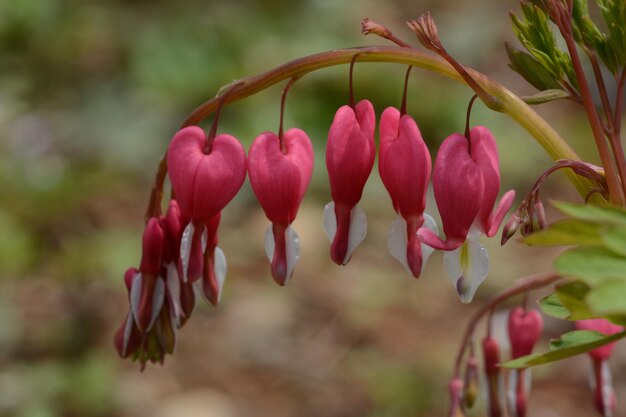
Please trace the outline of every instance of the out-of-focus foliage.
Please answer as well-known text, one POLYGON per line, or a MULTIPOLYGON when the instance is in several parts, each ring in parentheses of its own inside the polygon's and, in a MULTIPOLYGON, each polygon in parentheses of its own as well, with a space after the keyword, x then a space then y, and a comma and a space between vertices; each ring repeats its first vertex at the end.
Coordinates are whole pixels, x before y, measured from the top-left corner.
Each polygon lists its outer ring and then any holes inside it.
MULTIPOLYGON (((117 358, 111 338, 127 307, 122 272, 138 263, 143 212, 158 160, 185 115, 234 79, 261 72, 290 59, 334 48, 385 42, 360 36, 360 19, 365 15, 389 25, 400 37, 413 41, 403 22, 428 9, 437 17, 442 39, 458 59, 517 89, 519 80, 507 70, 502 40, 511 38, 507 12, 518 4, 488 0, 461 3, 453 1, 294 1, 0 0, 0 414, 20 417, 99 416, 349 416, 441 415, 445 407, 445 381, 464 320, 475 306, 461 307, 443 275, 440 256, 435 255, 420 281, 410 280, 386 252, 386 228, 393 218, 392 206, 375 172, 366 186, 363 203, 369 219, 369 235, 347 268, 338 268, 328 258, 328 246, 320 227, 323 204, 330 198, 323 162, 324 141, 335 109, 347 101, 347 67, 331 68, 305 77, 291 90, 285 125, 303 127, 315 143, 317 159, 312 185, 297 220, 304 250, 297 274, 287 288, 277 288, 270 278, 262 246, 265 220, 247 185, 225 212, 219 238, 230 264, 221 308, 201 308, 179 337, 175 355, 163 366, 140 372, 132 365, 117 358)), ((434 158, 441 139, 464 128, 466 103, 473 94, 466 88, 425 72, 412 72, 408 111, 415 117, 434 158)), ((498 139, 505 187, 523 190, 550 162, 528 135, 504 117, 476 105, 471 122, 488 125, 498 139)), ((279 86, 224 109, 220 130, 234 134, 247 146, 258 133, 278 128, 279 86)), ((492 274, 478 296, 477 303, 518 276, 546 268, 552 255, 513 242, 505 249, 489 241, 489 251, 496 254, 492 274)), ((405 68, 384 64, 356 64, 355 96, 372 99, 378 114, 388 105, 399 105, 405 68)), ((594 147, 581 118, 548 107, 549 114, 582 153, 594 147)), ((568 415, 590 412, 583 398, 568 415)), ((557 380, 567 368, 545 376, 544 384, 557 380)), ((552 398, 539 407, 549 408, 555 404, 552 398)))

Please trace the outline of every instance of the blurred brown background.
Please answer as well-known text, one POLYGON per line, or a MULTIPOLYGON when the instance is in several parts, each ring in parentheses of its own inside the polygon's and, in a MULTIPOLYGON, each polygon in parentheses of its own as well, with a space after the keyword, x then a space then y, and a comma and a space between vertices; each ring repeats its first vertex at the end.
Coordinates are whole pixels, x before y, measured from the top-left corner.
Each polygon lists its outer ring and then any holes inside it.
MULTIPOLYGON (((348 266, 339 268, 329 260, 329 245, 320 226, 323 206, 330 198, 324 166, 324 141, 335 110, 347 101, 347 66, 335 67, 305 76, 292 90, 287 106, 286 127, 297 126, 308 132, 316 147, 316 167, 313 180, 294 226, 301 236, 302 254, 293 279, 285 289, 273 284, 262 245, 266 221, 247 184, 223 214, 219 240, 230 265, 221 307, 198 306, 191 321, 180 331, 175 355, 141 373, 137 364, 117 358, 111 335, 124 318, 128 303, 122 277, 126 267, 138 265, 143 213, 158 160, 184 116, 230 81, 263 71, 299 56, 342 47, 384 43, 380 38, 360 36, 360 18, 367 16, 388 25, 401 38, 414 42, 403 22, 431 9, 448 50, 462 62, 490 75, 521 95, 533 90, 507 68, 503 42, 512 39, 507 11, 518 8, 516 1, 296 1, 0 0, 0 416, 35 417, 78 416, 113 417, 356 416, 379 417, 442 416, 447 406, 447 383, 463 325, 476 306, 518 277, 548 269, 555 252, 510 243, 502 249, 496 239, 486 242, 492 259, 492 271, 471 305, 461 305, 442 268, 440 254, 434 255, 419 281, 412 279, 386 251, 386 231, 395 214, 375 168, 361 202, 368 216, 369 235, 348 266)), ((462 131, 470 90, 438 75, 414 70, 410 84, 409 111, 416 119, 434 159, 439 142, 452 132, 462 131)), ((535 369, 530 416, 594 416, 586 384, 588 362, 582 357, 535 369)), ((494 114, 478 103, 472 115, 472 123, 489 125, 499 141, 504 187, 517 189, 519 200, 550 162, 528 134, 503 115, 494 114)), ((247 146, 259 132, 277 129, 280 86, 224 109, 220 130, 234 134, 247 146)), ((379 114, 388 105, 399 106, 404 68, 388 64, 356 64, 355 96, 372 100, 379 114)), ((583 112, 567 103, 554 103, 539 109, 586 159, 596 161, 583 112)), ((626 399, 626 356, 619 346, 612 361, 618 398, 626 399)), ((564 176, 549 181, 544 196, 576 199, 564 176)), ((546 340, 569 329, 568 324, 546 318, 545 338, 537 349, 546 349, 546 340)), ((470 415, 484 416, 481 403, 470 415)), ((432 197, 427 212, 437 214, 432 197)))

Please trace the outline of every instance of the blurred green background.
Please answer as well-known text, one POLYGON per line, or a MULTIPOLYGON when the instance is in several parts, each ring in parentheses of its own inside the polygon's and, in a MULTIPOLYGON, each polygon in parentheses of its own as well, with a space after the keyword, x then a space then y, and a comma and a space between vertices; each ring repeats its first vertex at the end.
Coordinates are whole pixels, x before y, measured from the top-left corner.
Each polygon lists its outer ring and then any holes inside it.
MULTIPOLYGON (((361 201, 369 220, 369 235, 346 268, 332 264, 321 224, 322 207, 330 198, 324 166, 324 141, 335 110, 347 101, 347 66, 331 68, 304 77, 290 92, 285 123, 307 130, 317 149, 314 178, 294 226, 302 241, 302 256, 290 285, 281 289, 273 283, 262 245, 266 221, 247 184, 224 212, 219 241, 230 265, 221 307, 198 306, 191 321, 180 331, 176 355, 140 374, 138 365, 118 358, 112 344, 113 332, 126 315, 127 303, 122 277, 126 267, 138 265, 143 213, 158 160, 184 116, 230 81, 264 71, 291 59, 329 49, 383 43, 382 39, 360 36, 360 20, 364 15, 389 26, 399 37, 414 41, 403 22, 431 9, 447 49, 462 62, 490 75, 522 95, 533 90, 508 69, 503 41, 512 40, 507 11, 518 8, 515 1, 482 0, 478 1, 272 0, 191 1, 141 0, 0 0, 0 416, 37 417, 76 416, 151 416, 394 417, 443 415, 447 406, 447 382, 464 323, 475 307, 519 276, 548 269, 555 252, 526 247, 515 241, 500 249, 497 239, 487 242, 493 263, 490 277, 479 290, 474 305, 462 306, 443 272, 440 253, 434 255, 419 282, 409 277, 386 251, 386 230, 395 214, 375 169, 361 201)), ((437 75, 414 70, 410 84, 409 111, 416 119, 434 158, 439 142, 450 133, 462 130, 470 90, 437 75)), ((476 104, 472 123, 489 125, 499 141, 504 187, 518 189, 518 201, 551 161, 522 129, 505 117, 476 104)), ((576 358, 554 366, 536 369, 531 416, 587 416, 593 413, 586 387, 587 358, 576 358)), ((280 85, 224 109, 219 130, 233 134, 247 146, 258 133, 277 129, 280 85)), ((399 105, 404 69, 394 64, 356 64, 355 95, 372 100, 379 114, 388 105, 399 105)), ((539 109, 587 160, 597 161, 582 111, 570 104, 554 103, 539 109)), ((619 348, 613 360, 617 394, 626 397, 626 359, 619 348)), ((548 182, 545 194, 555 198, 576 198, 563 176, 548 182)), ((547 319, 546 340, 569 328, 567 324, 547 319)), ((502 339, 504 314, 496 315, 502 339)), ((436 213, 431 195, 427 212, 436 213)))

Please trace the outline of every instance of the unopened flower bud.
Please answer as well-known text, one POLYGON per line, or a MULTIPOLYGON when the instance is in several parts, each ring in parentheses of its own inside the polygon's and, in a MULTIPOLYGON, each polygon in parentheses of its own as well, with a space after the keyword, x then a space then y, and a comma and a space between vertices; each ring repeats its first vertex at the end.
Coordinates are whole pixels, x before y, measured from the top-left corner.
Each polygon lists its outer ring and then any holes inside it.
POLYGON ((500 371, 498 364, 500 361, 500 355, 498 343, 493 337, 488 337, 483 340, 482 346, 483 350, 484 367, 487 383, 487 391, 488 413, 488 417, 501 417, 501 409, 499 397, 500 371))
POLYGON ((450 408, 449 412, 448 417, 465 417, 462 401, 463 401, 463 382, 460 378, 455 378, 450 381, 449 386, 450 404, 450 408))
POLYGON ((501 240, 501 245, 503 245, 516 233, 519 228, 521 224, 521 218, 517 211, 511 215, 509 220, 503 228, 501 240))
POLYGON ((467 408, 471 409, 475 404, 478 392, 478 361, 472 354, 467 361, 465 371, 464 383, 463 400, 463 405, 467 408))
POLYGON ((540 230, 544 229, 547 223, 546 218, 544 206, 542 202, 538 200, 534 205, 533 216, 537 224, 538 230, 540 230))

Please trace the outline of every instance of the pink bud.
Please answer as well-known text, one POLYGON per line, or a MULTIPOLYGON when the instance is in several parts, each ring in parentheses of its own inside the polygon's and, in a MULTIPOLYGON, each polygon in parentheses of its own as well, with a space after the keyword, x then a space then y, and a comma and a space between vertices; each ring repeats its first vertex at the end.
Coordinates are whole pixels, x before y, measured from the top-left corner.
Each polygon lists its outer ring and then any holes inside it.
POLYGON ((512 355, 513 359, 530 354, 532 351, 541 334, 543 326, 543 319, 540 313, 536 310, 525 310, 521 307, 517 307, 510 312, 508 319, 508 332, 511 345, 512 355))
POLYGON ((424 223, 424 211, 426 203, 426 194, 431 172, 431 160, 429 152, 415 121, 408 115, 401 115, 397 108, 389 107, 382 113, 380 125, 380 143, 379 172, 382 180, 391 198, 395 211, 406 220, 406 234, 407 238, 406 259, 409 268, 414 277, 419 277, 422 267, 422 248, 416 232, 424 223))
POLYGON ((483 340, 482 347, 483 347, 484 367, 486 376, 487 386, 488 417, 500 417, 502 414, 499 396, 500 371, 498 365, 500 361, 500 356, 499 347, 495 338, 488 337, 483 340))
POLYGON ((505 193, 494 211, 501 184, 498 152, 496 142, 491 132, 485 126, 476 126, 470 131, 471 145, 471 156, 481 170, 484 184, 483 197, 477 218, 484 234, 490 237, 495 235, 504 217, 511 206, 516 192, 512 190, 505 193))
POLYGON ((213 140, 209 153, 206 149, 207 139, 203 130, 196 126, 191 126, 182 129, 176 133, 168 148, 167 157, 168 170, 174 192, 183 216, 195 223, 206 223, 224 208, 229 201, 235 196, 243 184, 246 173, 246 163, 245 152, 241 144, 232 136, 225 134, 217 135, 213 140))
POLYGON ((140 267, 140 270, 144 273, 158 274, 161 270, 163 259, 163 251, 165 240, 163 229, 160 226, 157 218, 153 217, 147 223, 144 231, 142 245, 142 255, 140 267))
POLYGON ((313 167, 313 151, 311 143, 308 137, 302 130, 293 128, 285 132, 283 139, 285 152, 281 150, 280 140, 274 133, 268 132, 262 134, 255 139, 251 146, 249 154, 249 174, 252 188, 268 219, 274 224, 273 231, 274 245, 272 249, 272 272, 274 279, 282 286, 291 277, 293 265, 287 253, 289 245, 298 243, 289 238, 289 243, 285 243, 288 227, 294 220, 311 178, 313 167))
POLYGON ((164 263, 168 263, 172 262, 177 263, 180 256, 180 245, 183 232, 186 221, 183 220, 181 211, 177 201, 172 199, 170 200, 166 214, 161 223, 165 234, 164 263))
POLYGON ((446 242, 427 229, 423 228, 418 233, 421 240, 428 245, 436 249, 451 251, 461 246, 466 239, 467 235, 483 204, 484 182, 481 166, 471 157, 467 139, 463 136, 455 133, 444 140, 438 152, 433 175, 433 184, 435 197, 442 221, 446 238, 446 242))
POLYGON ((373 167, 375 156, 374 132, 375 128, 375 115, 373 105, 367 100, 361 100, 354 109, 349 106, 342 106, 336 113, 329 132, 326 153, 326 162, 334 207, 336 223, 336 232, 332 242, 331 257, 336 264, 345 264, 349 259, 348 249, 350 238, 350 228, 352 209, 358 203, 361 198, 364 187, 373 167))
POLYGON ((463 392, 463 381, 458 378, 450 380, 449 385, 450 407, 448 415, 450 417, 464 417, 465 415, 463 408, 462 402, 463 392))

